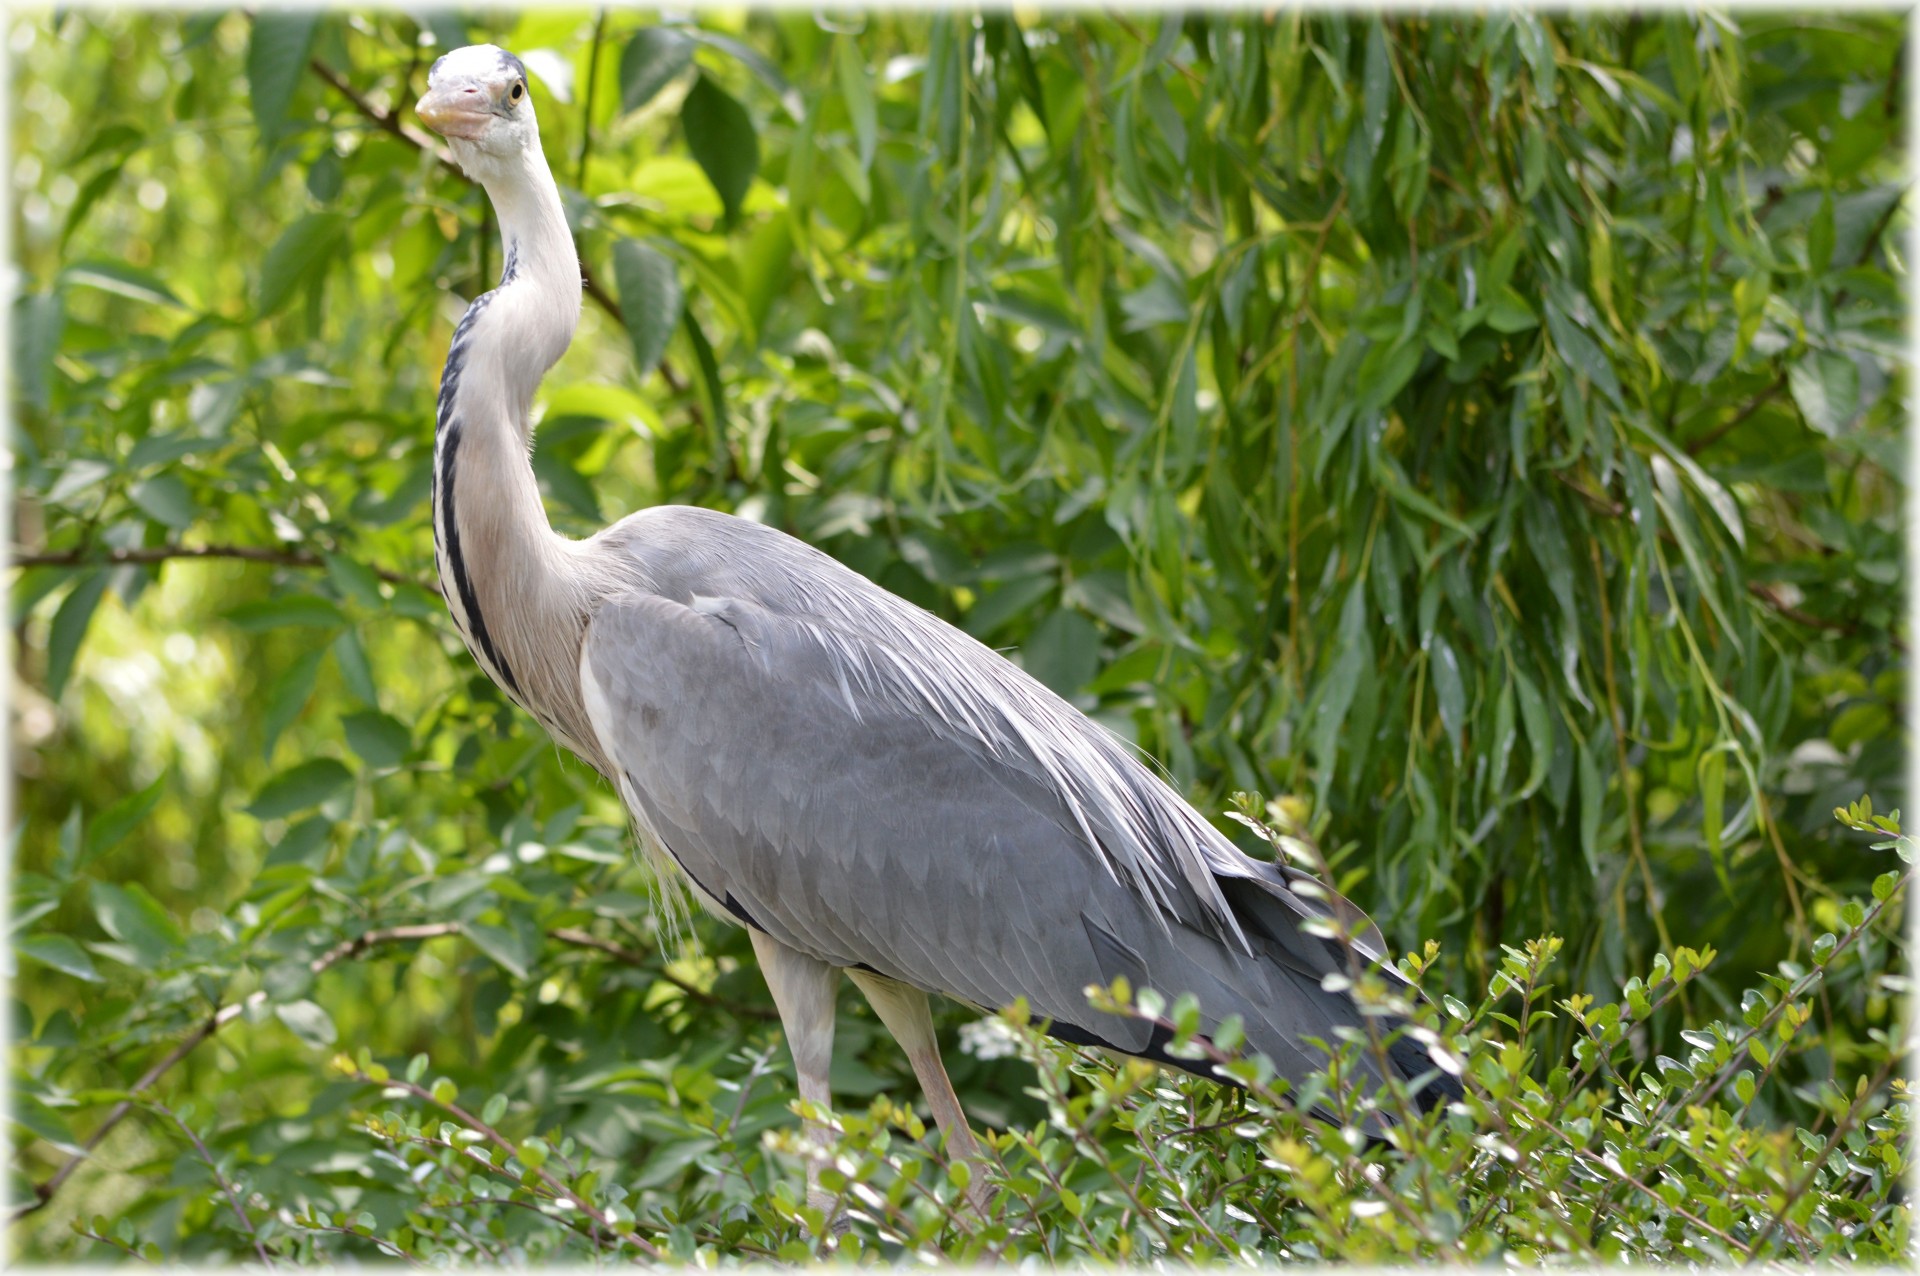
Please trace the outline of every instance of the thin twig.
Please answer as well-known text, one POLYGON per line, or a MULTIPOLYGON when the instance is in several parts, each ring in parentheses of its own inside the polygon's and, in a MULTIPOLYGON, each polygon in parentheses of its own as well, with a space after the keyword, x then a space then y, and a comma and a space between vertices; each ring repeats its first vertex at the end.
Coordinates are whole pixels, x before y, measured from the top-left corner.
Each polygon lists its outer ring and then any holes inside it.
POLYGON ((401 121, 395 113, 380 109, 359 93, 342 77, 319 57, 310 59, 310 69, 351 104, 359 114, 390 135, 433 157, 443 168, 464 180, 469 180, 449 154, 439 148, 429 137, 401 121))
MULTIPOLYGON (((357 1070, 352 1074, 361 1082, 404 1090, 418 1100, 440 1108, 511 1156, 519 1155, 519 1146, 501 1134, 498 1130, 453 1102, 440 1100, 428 1089, 403 1078, 375 1079, 357 1070)), ((551 1190, 600 1226, 654 1258, 662 1258, 661 1252, 646 1238, 631 1230, 624 1231, 602 1211, 541 1165, 530 1169, 551 1190)))
MULTIPOLYGON (((713 1007, 725 1010, 737 1016, 771 1021, 778 1018, 778 1012, 771 1007, 738 1004, 720 997, 662 968, 657 974, 660 980, 669 984, 693 999, 713 1007)), ((550 937, 561 942, 600 951, 630 965, 645 965, 650 960, 647 954, 576 928, 560 927, 550 932, 550 937)))
POLYGON ((217 1183, 228 1198, 231 1208, 249 1237, 256 1254, 267 1268, 272 1269, 274 1265, 241 1201, 234 1185, 220 1170, 205 1143, 186 1121, 165 1105, 157 1102, 152 1105, 156 1110, 173 1121, 187 1137, 217 1183))
POLYGON ((1762 391, 1726 422, 1702 436, 1689 442, 1684 446, 1690 455, 1697 456, 1747 420, 1763 406, 1776 397, 1787 384, 1787 373, 1783 371, 1762 391))
MULTIPOLYGON (((13 552, 8 561, 12 567, 150 565, 176 559, 231 559, 285 566, 316 569, 327 565, 320 556, 303 552, 262 547, 221 544, 190 546, 169 545, 121 548, 98 551, 85 547, 61 551, 13 552)), ((422 580, 393 570, 370 566, 369 570, 382 580, 395 584, 411 585, 438 594, 438 583, 422 580)))
POLYGON ((597 13, 590 49, 588 77, 583 106, 582 132, 577 162, 575 187, 584 194, 587 169, 593 142, 593 119, 599 75, 600 56, 606 24, 606 9, 602 6, 597 13))
MULTIPOLYGON (((114 1128, 134 1110, 136 1096, 149 1089, 204 1042, 253 1008, 268 1002, 266 990, 258 990, 241 1001, 217 1008, 129 1087, 129 1097, 118 1102, 76 1152, 69 1156, 47 1180, 33 1187, 33 1199, 16 1208, 8 1219, 13 1222, 44 1207, 114 1128)), ((358 958, 373 949, 390 943, 419 942, 464 933, 459 922, 409 924, 373 930, 334 945, 308 963, 315 976, 346 960, 358 958)), ((560 942, 592 948, 632 965, 646 965, 650 956, 573 928, 556 928, 549 936, 560 942)), ((772 1019, 777 1013, 767 1008, 733 1004, 662 970, 659 977, 695 999, 743 1018, 772 1019)))

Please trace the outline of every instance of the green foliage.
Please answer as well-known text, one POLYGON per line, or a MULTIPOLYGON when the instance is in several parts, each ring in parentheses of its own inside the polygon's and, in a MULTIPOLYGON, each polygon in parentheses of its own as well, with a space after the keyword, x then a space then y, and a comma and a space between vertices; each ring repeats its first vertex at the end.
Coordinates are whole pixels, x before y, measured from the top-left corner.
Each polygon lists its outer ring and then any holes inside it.
MULTIPOLYGON (((1900 19, 1861 14, 1701 16, 920 15, 539 13, 470 28, 463 17, 261 13, 40 15, 15 22, 19 291, 14 305, 18 820, 14 888, 16 1197, 61 1178, 13 1239, 26 1257, 539 1259, 621 1252, 803 1257, 822 1243, 800 1200, 788 1064, 743 936, 702 919, 693 951, 664 955, 616 801, 474 670, 429 583, 430 409, 452 323, 500 264, 484 197, 429 153, 408 111, 437 49, 486 38, 521 52, 590 276, 586 321, 543 391, 535 470, 562 531, 671 499, 777 523, 991 643, 1156 758, 1204 812, 1240 791, 1280 795, 1223 823, 1254 854, 1325 845, 1333 876, 1383 924, 1434 998, 1421 1029, 1470 1079, 1468 1103, 1367 1150, 1270 1093, 1094 1063, 1031 1038, 942 1022, 956 1083, 1002 1166, 949 1166, 910 1112, 911 1072, 856 997, 843 1005, 834 1076, 854 1249, 935 1257, 1896 1257, 1910 1222, 1886 1197, 1907 1152, 1898 870, 1836 828, 1828 812, 1864 792, 1901 800, 1905 635, 1899 612, 1903 303, 1900 19), (985 1220, 956 1204, 969 1173, 997 1185, 985 1220)), ((1850 805, 1842 821, 1911 856, 1896 821, 1850 805)))

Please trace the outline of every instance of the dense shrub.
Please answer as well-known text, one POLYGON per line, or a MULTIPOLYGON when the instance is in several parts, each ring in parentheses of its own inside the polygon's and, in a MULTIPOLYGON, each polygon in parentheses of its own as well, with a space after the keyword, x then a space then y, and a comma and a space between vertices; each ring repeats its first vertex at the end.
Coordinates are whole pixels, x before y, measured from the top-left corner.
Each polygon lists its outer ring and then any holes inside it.
POLYGON ((298 1260, 815 1253, 822 1222, 799 1208, 791 1073, 743 935, 703 920, 690 950, 664 953, 614 798, 475 671, 427 583, 431 400, 453 320, 500 264, 484 199, 436 157, 408 113, 435 50, 485 37, 522 53, 590 276, 587 321, 543 392, 535 468, 562 531, 671 499, 780 524, 994 645, 1166 765, 1175 783, 1254 854, 1304 852, 1375 915, 1431 998, 1419 1029, 1469 1083, 1466 1103, 1368 1147, 1292 1106, 1402 1105, 1402 1095, 1275 1094, 1241 1061, 1245 1090, 1083 1058, 953 1010, 940 1024, 958 1088, 1002 1166, 950 1167, 917 1127, 907 1066, 856 997, 843 1005, 834 1076, 852 1251, 967 1257, 1895 1257, 1909 1218, 1889 1194, 1907 1153, 1902 874, 1829 815, 1863 793, 1902 802, 1903 18, 1872 15, 1344 15, 700 14, 371 15, 267 10, 179 15, 58 12, 14 19, 16 633, 13 1116, 17 1255, 298 1260), (1001 1188, 986 1220, 956 1207, 957 1179, 986 1172, 1001 1188))

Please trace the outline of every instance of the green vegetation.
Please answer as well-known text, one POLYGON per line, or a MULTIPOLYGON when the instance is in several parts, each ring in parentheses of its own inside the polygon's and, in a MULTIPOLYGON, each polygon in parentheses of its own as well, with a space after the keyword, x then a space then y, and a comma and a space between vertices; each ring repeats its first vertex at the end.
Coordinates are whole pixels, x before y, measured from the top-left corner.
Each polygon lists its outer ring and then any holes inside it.
MULTIPOLYGON (((586 321, 543 392, 536 464, 556 525, 574 535, 661 500, 713 505, 782 526, 998 647, 1165 764, 1177 786, 1252 852, 1306 854, 1371 911, 1432 999, 1417 1030, 1468 1079, 1469 1101, 1371 1148, 1298 1114, 1244 1061, 1245 1091, 1094 1059, 955 1009, 941 1025, 957 1087, 1002 1165, 949 1165, 917 1121, 907 1063, 849 989, 835 1059, 851 1254, 967 1258, 1899 1259, 1911 1212, 1889 1195, 1910 1154, 1902 911, 1915 843, 1857 799, 1902 800, 1903 18, 1856 14, 1501 16, 850 14, 797 11, 665 27, 631 10, 479 20, 303 12, 15 17, 15 624, 14 1089, 16 1257, 317 1262, 820 1254, 828 1243, 801 1201, 791 1070, 743 934, 702 920, 693 950, 663 954, 616 800, 476 671, 433 593, 427 499, 433 393, 454 320, 500 268, 484 197, 438 160, 409 112, 437 49, 486 38, 522 55, 590 274, 586 321), (956 1204, 977 1173, 1002 1187, 985 1219, 956 1204)), ((1140 992, 1134 1008, 1181 1026, 1184 1007, 1140 992)), ((1328 1086, 1309 1102, 1398 1104, 1328 1086)))

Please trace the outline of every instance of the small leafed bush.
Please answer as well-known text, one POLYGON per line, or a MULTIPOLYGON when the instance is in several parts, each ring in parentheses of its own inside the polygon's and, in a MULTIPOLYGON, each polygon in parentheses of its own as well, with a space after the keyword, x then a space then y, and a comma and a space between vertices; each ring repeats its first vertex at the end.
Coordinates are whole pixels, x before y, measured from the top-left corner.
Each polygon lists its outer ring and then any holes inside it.
MULTIPOLYGON (((1735 997, 1711 948, 1663 954, 1611 1002, 1555 989, 1559 936, 1508 948, 1477 1005, 1446 995, 1420 1004, 1356 962, 1350 987, 1373 1025, 1390 1016, 1465 1086, 1465 1099, 1424 1116, 1403 1082, 1372 1092, 1351 1084, 1357 1056, 1390 1044, 1372 1025, 1327 1043, 1329 1066, 1292 1090, 1262 1057, 1236 1058, 1233 1025, 1204 1042, 1194 1001, 1123 987, 1089 990, 1097 1006, 1169 1027, 1175 1052, 1222 1082, 1065 1048, 1038 1033, 1018 1006, 971 1034, 976 1055, 1012 1054, 1027 1065, 1036 1118, 988 1133, 986 1162, 951 1159, 911 1107, 885 1095, 842 1113, 765 1102, 785 1062, 776 1048, 676 1068, 635 1065, 552 1088, 483 1094, 431 1073, 426 1054, 405 1063, 338 1054, 331 1084, 307 1112, 222 1122, 131 1095, 190 1150, 117 1219, 72 1220, 72 1230, 102 1246, 151 1259, 222 1256, 313 1265, 380 1256, 424 1262, 884 1258, 953 1262, 1023 1259, 1618 1261, 1903 1260, 1913 1215, 1898 1190, 1911 1148, 1911 1092, 1898 1071, 1904 1039, 1891 1031, 1850 1042, 1822 1027, 1831 1002, 1902 994, 1903 904, 1919 844, 1864 800, 1835 814, 1901 861, 1874 878, 1870 897, 1843 903, 1839 927, 1735 997), (648 1098, 649 1156, 629 1164, 575 1124, 567 1091, 609 1085, 648 1098), (826 1214, 804 1203, 798 1112, 829 1120, 837 1133, 821 1182, 837 1199, 826 1214), (1653 1026, 1679 1022, 1680 1056, 1650 1052, 1653 1026), (964 1196, 976 1175, 993 1188, 984 1213, 964 1196), (1378 1112, 1395 1122, 1382 1139, 1361 1134, 1378 1112)), ((1319 855, 1305 839, 1243 797, 1241 814, 1275 844, 1319 855)), ((1432 979, 1447 961, 1435 943, 1399 962, 1415 985, 1432 979)))

